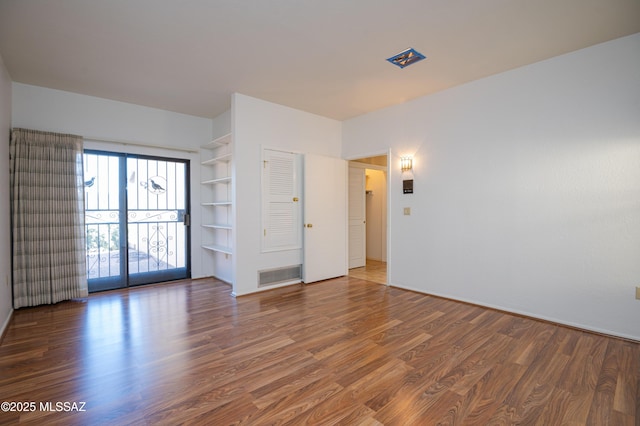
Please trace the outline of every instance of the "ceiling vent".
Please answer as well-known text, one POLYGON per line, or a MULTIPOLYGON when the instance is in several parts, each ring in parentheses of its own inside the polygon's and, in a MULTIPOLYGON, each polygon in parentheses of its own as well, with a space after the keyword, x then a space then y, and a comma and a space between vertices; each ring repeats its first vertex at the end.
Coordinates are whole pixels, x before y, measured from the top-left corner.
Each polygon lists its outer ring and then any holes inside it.
POLYGON ((391 63, 401 68, 404 68, 410 65, 420 61, 426 58, 426 56, 418 52, 414 48, 409 48, 387 59, 391 63))

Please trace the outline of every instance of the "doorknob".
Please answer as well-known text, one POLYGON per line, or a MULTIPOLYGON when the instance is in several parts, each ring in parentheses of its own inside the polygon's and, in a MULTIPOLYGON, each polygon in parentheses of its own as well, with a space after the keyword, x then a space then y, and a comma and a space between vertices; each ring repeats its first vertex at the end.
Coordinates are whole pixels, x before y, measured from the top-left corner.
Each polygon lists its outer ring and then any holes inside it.
POLYGON ((312 228, 314 226, 311 224, 306 224, 307 229, 308 228, 312 228))

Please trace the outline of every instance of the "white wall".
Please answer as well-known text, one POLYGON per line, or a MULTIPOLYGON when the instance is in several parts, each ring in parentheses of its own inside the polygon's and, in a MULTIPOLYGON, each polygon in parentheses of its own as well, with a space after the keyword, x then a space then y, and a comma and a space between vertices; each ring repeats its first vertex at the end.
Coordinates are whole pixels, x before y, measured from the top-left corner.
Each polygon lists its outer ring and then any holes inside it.
POLYGON ((258 291, 257 276, 259 270, 294 265, 302 263, 302 250, 296 250, 268 253, 261 253, 261 151, 262 147, 306 154, 314 154, 335 157, 340 157, 341 149, 341 123, 337 121, 235 93, 232 102, 232 127, 234 146, 235 221, 233 262, 235 271, 234 294, 240 295, 258 291))
POLYGON ((11 106, 12 92, 11 79, 0 56, 0 158, 2 162, 0 169, 0 337, 8 324, 12 311, 11 270, 11 248, 10 215, 9 145, 11 121, 11 106))
POLYGON ((231 108, 223 113, 211 120, 212 124, 212 129, 213 139, 223 136, 231 132, 231 108))
MULTIPOLYGON (((200 146, 210 141, 212 137, 212 120, 131 104, 40 87, 13 83, 12 126, 47 131, 72 133, 91 139, 95 138, 193 150, 193 153, 164 149, 150 148, 100 142, 86 141, 85 148, 186 159, 191 160, 192 249, 192 253, 200 253, 201 240, 200 225, 201 221, 200 196, 200 156, 198 150, 200 146)), ((203 277, 201 256, 192 256, 192 277, 203 277)))
POLYGON ((487 78, 343 122, 343 157, 353 158, 372 151, 391 148, 389 274, 392 285, 485 305, 607 333, 640 340, 640 301, 634 299, 635 286, 640 285, 640 78, 640 33, 487 78), (399 156, 414 154, 414 195, 401 194, 399 156), (411 206, 412 216, 403 216, 402 207, 411 206))

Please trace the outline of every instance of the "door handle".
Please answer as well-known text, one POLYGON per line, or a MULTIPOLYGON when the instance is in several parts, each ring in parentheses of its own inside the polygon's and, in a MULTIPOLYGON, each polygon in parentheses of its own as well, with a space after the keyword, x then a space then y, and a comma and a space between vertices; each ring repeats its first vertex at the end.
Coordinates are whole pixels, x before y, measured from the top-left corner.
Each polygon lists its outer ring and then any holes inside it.
POLYGON ((311 224, 307 224, 302 226, 306 226, 307 228, 311 228, 314 226, 311 224))

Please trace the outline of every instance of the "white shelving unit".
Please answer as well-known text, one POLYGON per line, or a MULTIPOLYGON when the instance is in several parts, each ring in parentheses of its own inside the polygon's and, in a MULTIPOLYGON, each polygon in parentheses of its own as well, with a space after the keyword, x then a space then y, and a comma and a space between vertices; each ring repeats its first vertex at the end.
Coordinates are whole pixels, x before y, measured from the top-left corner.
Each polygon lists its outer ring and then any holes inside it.
POLYGON ((204 185, 208 185, 224 183, 228 183, 231 181, 231 177, 229 176, 225 176, 223 177, 206 180, 201 183, 204 185))
MULTIPOLYGON (((201 146, 202 182, 201 180, 203 217, 203 243, 202 248, 207 251, 212 252, 214 256, 219 253, 223 254, 226 259, 233 254, 232 239, 233 225, 232 214, 232 163, 233 159, 232 148, 232 135, 229 133, 201 146)), ((216 265, 216 259, 212 258, 211 262, 216 265)), ((215 270, 213 275, 217 275, 215 270)))
POLYGON ((231 230, 232 228, 233 227, 229 224, 203 224, 202 226, 206 228, 220 229, 224 229, 231 230))
POLYGON ((229 206, 232 204, 231 201, 223 201, 221 202, 204 202, 200 204, 203 206, 229 206))
POLYGON ((223 246, 212 244, 208 245, 201 246, 205 249, 210 250, 214 252, 217 252, 227 254, 231 256, 232 252, 231 248, 223 246))
POLYGON ((231 153, 227 153, 218 157, 215 157, 204 161, 200 164, 207 166, 212 165, 219 163, 226 163, 230 162, 232 158, 232 154, 231 153))

